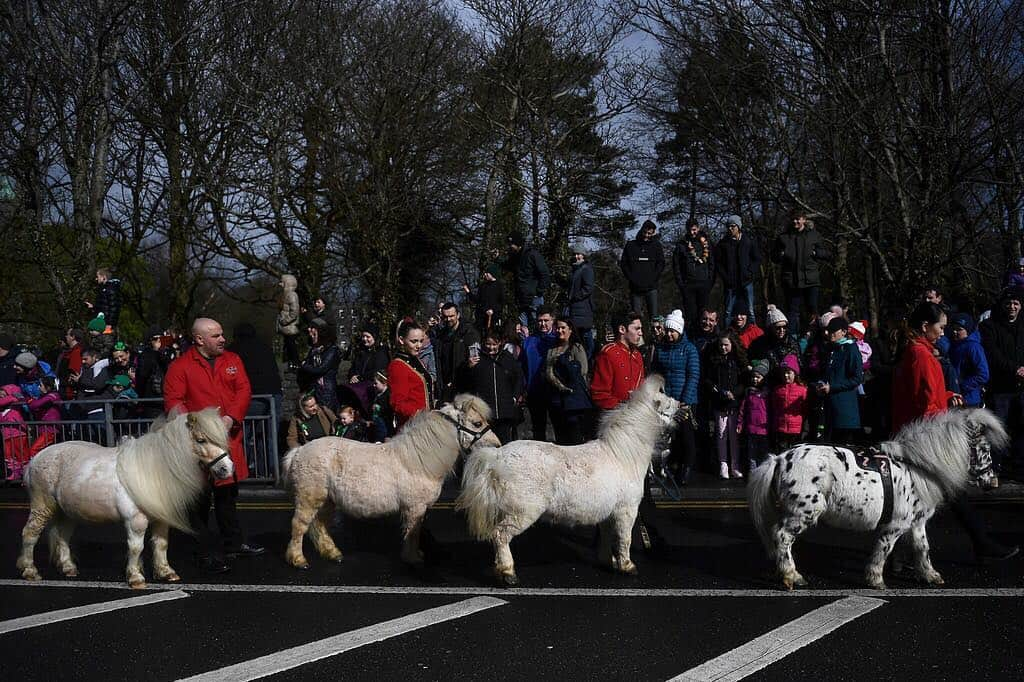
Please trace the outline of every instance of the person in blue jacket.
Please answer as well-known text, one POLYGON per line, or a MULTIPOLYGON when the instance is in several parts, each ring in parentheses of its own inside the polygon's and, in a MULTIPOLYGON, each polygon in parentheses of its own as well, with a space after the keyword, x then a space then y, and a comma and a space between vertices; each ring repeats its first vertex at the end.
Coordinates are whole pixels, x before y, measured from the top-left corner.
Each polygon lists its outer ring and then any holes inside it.
POLYGON ((950 348, 948 354, 949 360, 957 373, 960 391, 966 406, 971 407, 983 406, 984 398, 984 389, 990 378, 989 367, 979 332, 971 315, 967 313, 954 313, 950 320, 950 348))
POLYGON ((680 401, 682 410, 688 411, 687 418, 683 419, 673 437, 667 468, 678 484, 685 484, 696 463, 695 427, 696 423, 694 416, 697 402, 700 377, 700 356, 695 346, 683 335, 684 319, 681 310, 672 310, 665 320, 665 340, 657 345, 651 370, 661 374, 665 377, 664 393, 680 401))

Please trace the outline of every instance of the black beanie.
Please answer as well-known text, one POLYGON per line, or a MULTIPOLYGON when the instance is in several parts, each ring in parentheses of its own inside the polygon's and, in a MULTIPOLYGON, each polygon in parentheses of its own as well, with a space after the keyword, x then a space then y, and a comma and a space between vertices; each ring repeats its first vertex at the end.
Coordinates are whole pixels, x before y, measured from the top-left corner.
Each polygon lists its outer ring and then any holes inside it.
POLYGON ((376 341, 380 341, 380 330, 379 325, 371 321, 366 321, 361 327, 360 331, 368 333, 372 335, 376 341))
POLYGON ((6 350, 10 350, 14 346, 15 342, 13 338, 8 334, 0 334, 0 348, 6 350))
POLYGON ((525 243, 525 237, 523 233, 518 231, 516 231, 509 234, 508 238, 508 242, 513 245, 519 246, 523 246, 525 243))

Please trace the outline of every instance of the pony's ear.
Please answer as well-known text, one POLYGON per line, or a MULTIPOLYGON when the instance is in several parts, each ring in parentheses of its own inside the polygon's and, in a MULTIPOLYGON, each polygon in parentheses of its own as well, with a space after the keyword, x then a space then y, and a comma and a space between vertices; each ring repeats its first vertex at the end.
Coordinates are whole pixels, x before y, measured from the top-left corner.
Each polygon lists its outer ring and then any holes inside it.
POLYGON ((197 418, 195 414, 190 412, 186 416, 186 423, 190 429, 195 428, 197 422, 197 418))

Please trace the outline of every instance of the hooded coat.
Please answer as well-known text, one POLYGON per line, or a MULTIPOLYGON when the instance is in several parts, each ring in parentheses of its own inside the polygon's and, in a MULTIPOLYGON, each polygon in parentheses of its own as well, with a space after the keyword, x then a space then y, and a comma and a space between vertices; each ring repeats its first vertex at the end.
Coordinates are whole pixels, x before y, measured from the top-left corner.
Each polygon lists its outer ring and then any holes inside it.
POLYGON ((625 245, 620 260, 620 267, 629 285, 630 291, 634 293, 644 293, 657 289, 661 274, 666 265, 661 240, 656 236, 646 241, 636 238, 630 241, 625 245))

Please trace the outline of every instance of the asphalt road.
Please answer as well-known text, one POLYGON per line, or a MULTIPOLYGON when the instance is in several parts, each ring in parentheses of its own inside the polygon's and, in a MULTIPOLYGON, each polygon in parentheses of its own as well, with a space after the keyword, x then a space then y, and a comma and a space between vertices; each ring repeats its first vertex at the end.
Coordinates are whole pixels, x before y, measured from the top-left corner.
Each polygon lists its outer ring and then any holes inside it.
MULTIPOLYGON (((653 557, 635 548, 639 577, 618 576, 595 564, 589 529, 564 530, 538 525, 513 543, 521 589, 503 590, 490 578, 490 548, 467 538, 461 519, 445 504, 430 511, 426 525, 430 535, 427 566, 413 571, 400 563, 397 523, 341 520, 333 533, 346 559, 334 565, 316 557, 307 541, 308 571, 293 570, 282 559, 291 514, 286 500, 247 500, 240 505, 249 537, 269 548, 266 556, 237 560, 227 576, 206 576, 195 568, 190 538, 172 535, 170 558, 184 583, 138 592, 123 589, 124 540, 118 527, 80 527, 73 543, 81 577, 70 584, 47 562, 42 542, 35 557, 46 582, 32 585, 19 581, 14 565, 26 511, 19 499, 6 494, 0 504, 0 675, 5 680, 125 679, 174 680, 212 672, 208 679, 251 679, 270 673, 271 679, 546 680, 667 680, 690 671, 688 679, 902 679, 915 674, 931 680, 1024 679, 1024 658, 1017 648, 1024 637, 1022 558, 987 566, 975 566, 966 536, 950 518, 939 517, 930 526, 933 562, 948 582, 945 588, 927 589, 908 578, 887 574, 888 592, 865 590, 861 580, 869 537, 815 529, 796 544, 797 565, 812 585, 791 595, 777 588, 743 506, 735 501, 695 501, 660 506, 654 522, 669 542, 666 551, 653 557), (144 596, 160 600, 57 621, 45 614, 38 623, 16 619, 144 596)), ((1007 500, 980 507, 997 538, 1005 542, 1024 543, 1023 503, 1007 500)))

